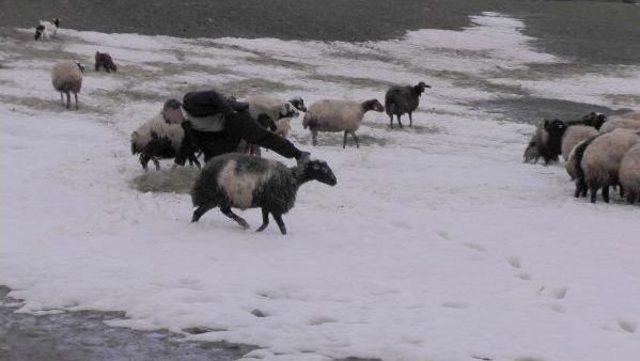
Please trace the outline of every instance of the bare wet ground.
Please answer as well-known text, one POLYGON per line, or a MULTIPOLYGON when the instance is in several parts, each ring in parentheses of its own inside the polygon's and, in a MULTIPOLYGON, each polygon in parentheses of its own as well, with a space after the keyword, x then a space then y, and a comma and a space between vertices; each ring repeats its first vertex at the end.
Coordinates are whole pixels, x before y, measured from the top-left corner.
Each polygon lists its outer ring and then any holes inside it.
POLYGON ((121 312, 86 311, 50 313, 39 315, 15 312, 21 305, 20 301, 7 296, 9 287, 0 285, 0 361, 31 361, 54 360, 76 361, 103 360, 159 360, 217 361, 236 360, 257 347, 221 342, 198 342, 185 340, 186 334, 173 333, 166 330, 142 331, 127 328, 106 326, 105 321, 122 319, 127 316, 121 312))

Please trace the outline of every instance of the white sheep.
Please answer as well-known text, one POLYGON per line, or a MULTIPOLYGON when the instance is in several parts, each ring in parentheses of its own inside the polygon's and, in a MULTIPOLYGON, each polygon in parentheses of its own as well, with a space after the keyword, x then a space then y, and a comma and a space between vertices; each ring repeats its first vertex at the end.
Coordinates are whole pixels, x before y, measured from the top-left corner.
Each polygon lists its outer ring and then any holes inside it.
POLYGON ((618 177, 620 185, 626 194, 626 198, 629 203, 634 203, 640 196, 640 142, 627 151, 623 157, 620 165, 618 177))
MULTIPOLYGON (((257 120, 261 114, 267 115, 275 124, 280 130, 279 135, 286 137, 288 131, 284 132, 283 130, 288 128, 286 124, 280 125, 281 119, 297 117, 300 111, 306 112, 307 110, 301 97, 295 97, 287 101, 282 100, 274 97, 266 96, 253 96, 246 100, 249 105, 249 112, 253 119, 257 120)), ((290 120, 284 120, 282 123, 288 122, 290 120)))
POLYGON ((633 129, 640 130, 640 112, 633 112, 622 115, 614 116, 610 117, 610 119, 604 123, 600 129, 600 133, 606 133, 618 128, 633 129))
POLYGON ((59 18, 54 18, 51 22, 43 20, 40 20, 37 26, 36 25, 34 38, 37 40, 41 39, 43 40, 47 40, 57 35, 57 31, 59 27, 60 22, 59 18))
POLYGON ((568 127, 565 132, 562 138, 562 144, 561 149, 562 155, 565 161, 569 159, 569 155, 572 150, 577 144, 598 134, 598 131, 594 127, 583 125, 574 125, 568 127))
POLYGON ((362 102, 329 99, 325 99, 316 102, 310 106, 303 120, 303 128, 309 128, 312 134, 313 146, 317 145, 317 135, 319 131, 328 132, 344 132, 343 145, 346 149, 347 135, 351 134, 355 141, 356 147, 360 146, 355 132, 359 127, 366 112, 372 110, 379 112, 383 112, 384 108, 378 100, 372 99, 362 102))
POLYGON ((84 69, 83 65, 76 61, 62 61, 55 64, 52 70, 52 75, 51 75, 53 87, 59 92, 60 92, 61 100, 64 104, 63 94, 66 94, 67 98, 66 107, 70 109, 70 93, 74 93, 76 106, 78 110, 78 93, 80 92, 82 85, 84 69))
POLYGON ((131 135, 131 148, 132 154, 140 154, 139 159, 144 170, 146 171, 149 160, 152 160, 157 170, 160 169, 159 159, 169 159, 176 158, 176 164, 184 165, 185 160, 180 157, 188 158, 189 162, 200 168, 200 164, 195 155, 196 149, 196 142, 191 134, 190 123, 186 122, 177 123, 172 121, 171 116, 171 112, 180 111, 180 102, 174 99, 171 99, 165 102, 162 112, 161 112, 137 128, 131 135))
POLYGON ((595 203, 598 190, 602 187, 602 195, 605 202, 609 202, 609 186, 618 185, 618 173, 622 158, 629 149, 640 141, 640 136, 635 131, 627 129, 615 129, 615 130, 599 136, 586 148, 584 155, 580 164, 584 174, 584 180, 590 191, 591 202, 595 203))

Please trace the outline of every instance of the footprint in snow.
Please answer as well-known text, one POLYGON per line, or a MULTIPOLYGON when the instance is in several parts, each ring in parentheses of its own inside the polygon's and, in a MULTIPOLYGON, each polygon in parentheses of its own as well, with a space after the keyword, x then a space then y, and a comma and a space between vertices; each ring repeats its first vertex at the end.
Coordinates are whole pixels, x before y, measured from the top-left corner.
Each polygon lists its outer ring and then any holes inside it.
POLYGON ((637 330, 637 326, 636 322, 629 320, 624 320, 622 319, 617 321, 619 327, 623 330, 628 333, 633 333, 637 330))

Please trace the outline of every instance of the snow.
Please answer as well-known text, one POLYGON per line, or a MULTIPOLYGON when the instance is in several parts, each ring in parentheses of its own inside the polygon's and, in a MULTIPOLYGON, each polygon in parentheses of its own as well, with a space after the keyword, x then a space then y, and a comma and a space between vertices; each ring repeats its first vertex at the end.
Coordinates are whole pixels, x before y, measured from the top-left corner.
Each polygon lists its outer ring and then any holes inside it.
MULTIPOLYGON (((494 116, 465 104, 502 95, 459 84, 438 70, 450 67, 469 77, 487 77, 497 63, 507 68, 526 67, 528 63, 563 61, 529 47, 521 21, 491 12, 474 17, 475 25, 462 31, 419 30, 399 40, 350 44, 257 39, 186 39, 60 30, 60 39, 49 43, 23 43, 4 38, 5 51, 13 59, 0 68, 1 194, 0 283, 12 288, 11 296, 25 300, 20 312, 97 309, 125 311, 128 319, 109 321, 109 325, 145 329, 165 328, 178 332, 190 327, 207 327, 213 331, 188 338, 256 344, 262 348, 247 355, 246 359, 291 360, 322 360, 352 356, 400 360, 467 360, 478 356, 499 360, 635 360, 640 353, 640 282, 638 206, 627 206, 615 196, 613 204, 591 204, 571 197, 573 187, 561 166, 542 167, 522 164, 521 155, 534 126, 494 121, 494 116), (362 147, 341 149, 341 134, 321 134, 319 147, 311 148, 309 134, 294 120, 294 143, 330 164, 339 180, 336 188, 311 182, 300 189, 296 206, 284 219, 290 234, 283 238, 274 223, 263 233, 245 231, 216 211, 208 212, 199 223, 189 224, 192 208, 187 193, 139 193, 130 184, 143 173, 135 157, 129 155, 129 133, 157 112, 166 96, 180 96, 185 85, 226 87, 244 80, 245 94, 266 91, 259 78, 274 82, 272 93, 283 96, 302 95, 309 104, 322 97, 381 98, 387 82, 413 82, 424 79, 434 87, 425 95, 413 129, 388 130, 386 115, 369 112, 359 132, 362 147), (95 48, 108 49, 121 67, 117 74, 94 73, 88 65, 78 112, 64 110, 50 84, 48 69, 61 54, 72 53, 89 63, 95 48), (204 58, 220 68, 214 73, 202 68, 204 58), (354 53, 366 59, 353 61, 354 53), (257 308, 265 317, 252 315, 257 308)), ((618 74, 594 77, 590 74, 536 82, 538 89, 552 89, 555 82, 573 85, 572 100, 589 100, 615 88, 618 74)), ((259 210, 241 212, 254 229, 261 223, 259 210)), ((640 78, 627 77, 624 93, 640 78)))

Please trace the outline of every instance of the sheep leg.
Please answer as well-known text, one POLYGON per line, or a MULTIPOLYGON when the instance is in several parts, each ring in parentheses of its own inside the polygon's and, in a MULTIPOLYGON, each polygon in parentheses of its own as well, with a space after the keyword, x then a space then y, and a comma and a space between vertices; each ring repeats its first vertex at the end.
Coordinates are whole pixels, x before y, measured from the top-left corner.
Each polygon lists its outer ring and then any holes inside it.
POLYGON ((409 112, 408 114, 410 121, 410 125, 408 126, 412 127, 412 112, 409 112))
POLYGON ((403 128, 403 126, 401 122, 401 115, 399 114, 397 114, 397 118, 398 124, 400 128, 403 128))
POLYGON ((622 186, 623 185, 619 185, 619 193, 621 198, 624 198, 625 192, 622 186))
POLYGON ((246 229, 249 228, 249 224, 244 219, 232 212, 231 208, 227 206, 228 207, 221 207, 221 212, 228 217, 234 220, 244 228, 246 229))
POLYGON ((286 227, 282 219, 282 215, 280 214, 273 213, 273 217, 275 220, 280 230, 283 235, 286 235, 286 227))
POLYGON ((269 212, 267 209, 263 208, 262 209, 263 224, 255 231, 258 232, 262 232, 268 226, 269 222, 269 212))
POLYGON ((389 115, 390 119, 390 128, 393 129, 393 114, 391 114, 389 115))
POLYGON ((66 92, 66 99, 67 97, 66 108, 69 109, 70 109, 70 93, 68 92, 66 92))
POLYGON ((346 131, 344 131, 343 142, 343 149, 347 148, 346 147, 347 139, 348 132, 346 131))
POLYGON ((351 133, 354 140, 355 140, 356 146, 358 149, 359 147, 359 140, 356 134, 355 135, 355 131, 352 131, 351 133))
POLYGON ((60 92, 61 102, 64 106, 64 97, 63 92, 60 92))
POLYGON ((76 93, 74 93, 75 99, 76 110, 78 110, 79 109, 78 104, 78 94, 76 93))
POLYGON ((312 145, 315 146, 317 145, 317 137, 318 133, 317 130, 313 130, 311 131, 312 133, 312 145))
POLYGON ((151 159, 153 162, 156 168, 156 170, 160 170, 160 165, 159 160, 155 157, 151 157, 151 159))
POLYGON ((590 199, 591 203, 596 203, 596 198, 598 189, 599 188, 595 186, 591 186, 590 189, 590 199))
POLYGON ((206 206, 202 205, 204 206, 200 206, 194 211, 191 222, 194 223, 194 222, 198 222, 201 217, 208 211, 213 208, 215 207, 213 206, 206 206))
POLYGON ((147 165, 150 159, 151 159, 148 155, 144 154, 141 154, 139 158, 139 160, 144 170, 147 171, 148 169, 147 165))
POLYGON ((604 202, 609 203, 610 198, 609 197, 609 185, 604 185, 602 188, 602 195, 604 202))

